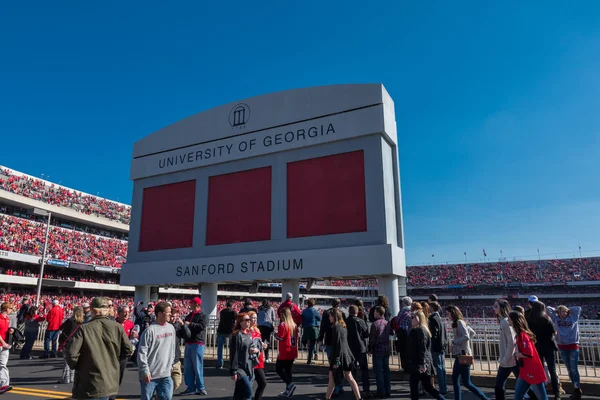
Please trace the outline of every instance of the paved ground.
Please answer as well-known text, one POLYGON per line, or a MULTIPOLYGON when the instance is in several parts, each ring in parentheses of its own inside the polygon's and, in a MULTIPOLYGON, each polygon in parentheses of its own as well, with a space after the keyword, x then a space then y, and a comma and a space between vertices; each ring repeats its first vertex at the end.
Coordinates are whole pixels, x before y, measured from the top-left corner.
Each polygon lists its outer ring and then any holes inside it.
MULTIPOLYGON (((15 389, 11 392, 4 394, 1 400, 48 399, 64 399, 70 396, 71 386, 58 383, 62 375, 63 359, 35 360, 22 361, 12 356, 9 363, 11 382, 15 389)), ((327 384, 326 369, 319 369, 318 372, 305 372, 295 374, 294 379, 297 385, 294 399, 324 399, 327 384)), ((206 366, 205 371, 205 381, 209 395, 205 397, 195 396, 183 397, 180 399, 228 399, 232 398, 233 384, 226 370, 219 370, 206 366)), ((140 391, 137 375, 137 370, 131 365, 127 371, 118 398, 123 399, 139 399, 140 391)), ((268 383, 264 399, 278 399, 278 394, 284 389, 283 384, 275 373, 268 371, 267 375, 268 383)), ((410 397, 406 382, 394 382, 392 389, 392 399, 405 399, 410 397)), ((354 399, 347 385, 346 392, 341 398, 346 399, 354 399)), ((476 397, 469 393, 463 391, 463 399, 472 400, 476 397)), ((483 389, 488 396, 493 397, 493 390, 483 389)), ((185 384, 177 390, 177 394, 185 389, 185 384)), ((448 394, 447 398, 453 398, 452 392, 448 394)), ((372 384, 374 389, 375 383, 372 379, 372 384)), ((509 393, 508 398, 513 396, 509 393)), ((300 367, 298 369, 307 370, 300 367)))

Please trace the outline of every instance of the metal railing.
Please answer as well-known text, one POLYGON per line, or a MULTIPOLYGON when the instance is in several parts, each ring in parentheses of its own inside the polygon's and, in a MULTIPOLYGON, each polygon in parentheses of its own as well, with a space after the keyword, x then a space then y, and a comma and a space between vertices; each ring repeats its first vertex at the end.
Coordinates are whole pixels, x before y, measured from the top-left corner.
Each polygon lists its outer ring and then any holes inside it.
MULTIPOLYGON (((499 324, 493 319, 469 319, 469 324, 476 333, 472 343, 473 354, 476 362, 472 368, 474 373, 486 375, 496 375, 498 369, 499 339, 499 324)), ((600 378, 600 320, 580 320, 580 351, 579 366, 581 378, 600 378)), ((205 355, 211 358, 217 358, 217 334, 218 318, 210 316, 207 329, 205 355)), ((557 372, 561 378, 568 380, 568 372, 557 352, 556 356, 557 364, 557 372)), ((400 369, 400 357, 392 343, 392 355, 390 359, 390 366, 394 369, 400 369)), ((278 342, 272 334, 269 342, 270 358, 276 360, 278 342)), ((42 323, 40 329, 34 348, 43 348, 46 323, 42 323)), ((328 361, 324 349, 318 349, 318 360, 312 360, 317 365, 327 365, 328 361)), ((306 346, 300 343, 298 362, 306 361, 308 353, 306 346)), ((454 361, 451 355, 446 352, 446 369, 451 370, 454 361)), ((229 360, 229 349, 226 344, 223 351, 224 359, 229 360)), ((452 330, 447 327, 449 340, 452 340, 452 330)), ((397 339, 391 335, 390 339, 393 343, 397 339)), ((302 328, 300 328, 300 338, 302 335, 302 328)), ((277 329, 278 321, 274 327, 277 329)))

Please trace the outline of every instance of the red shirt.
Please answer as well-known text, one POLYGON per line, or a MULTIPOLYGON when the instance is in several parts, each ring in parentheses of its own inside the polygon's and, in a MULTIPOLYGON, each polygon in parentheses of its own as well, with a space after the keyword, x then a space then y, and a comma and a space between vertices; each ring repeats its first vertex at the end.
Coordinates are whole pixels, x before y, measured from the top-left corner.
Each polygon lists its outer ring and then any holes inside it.
POLYGON ((64 311, 59 305, 55 305, 48 313, 46 319, 48 323, 47 330, 50 331, 55 331, 59 330, 63 322, 64 318, 64 311))
POLYGON ((523 359, 523 366, 519 370, 519 377, 528 383, 533 385, 547 382, 545 370, 537 352, 534 344, 528 334, 521 332, 516 338, 516 340, 519 352, 525 356, 523 359))
POLYGON ((278 359, 285 360, 295 360, 298 356, 298 331, 297 327, 293 333, 292 333, 285 323, 281 323, 278 327, 277 331, 276 338, 279 342, 279 348, 278 359))
MULTIPOLYGON (((259 349, 262 351, 259 353, 258 360, 258 365, 253 368, 255 369, 264 369, 264 361, 265 361, 263 349, 259 349)), ((262 337, 260 331, 256 328, 252 330, 252 339, 262 339, 262 337)))
POLYGON ((123 322, 118 321, 121 326, 123 327, 127 337, 129 338, 130 336, 131 331, 134 327, 135 326, 133 322, 130 320, 128 319, 123 322))
POLYGON ((8 337, 8 332, 10 324, 10 318, 4 314, 0 314, 0 337, 5 341, 7 341, 8 337))

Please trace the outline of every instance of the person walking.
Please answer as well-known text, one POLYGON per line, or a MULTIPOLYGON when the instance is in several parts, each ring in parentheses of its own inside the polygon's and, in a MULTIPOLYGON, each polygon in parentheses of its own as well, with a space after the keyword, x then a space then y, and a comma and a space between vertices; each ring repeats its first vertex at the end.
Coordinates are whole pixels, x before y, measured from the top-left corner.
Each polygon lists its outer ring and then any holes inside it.
POLYGON ((471 364, 462 364, 460 361, 460 356, 472 356, 472 350, 470 344, 474 332, 468 328, 462 313, 458 307, 451 305, 446 307, 447 317, 452 321, 453 337, 450 352, 453 354, 454 360, 452 375, 452 380, 455 400, 462 400, 461 391, 460 380, 462 380, 463 385, 481 400, 488 400, 488 397, 476 386, 470 381, 470 374, 471 364))
POLYGON ((373 367, 375 375, 377 390, 377 396, 386 398, 390 396, 391 388, 391 372, 389 366, 389 358, 391 354, 390 343, 389 337, 391 333, 391 323, 384 319, 385 311, 383 307, 377 306, 374 311, 374 315, 375 319, 370 328, 369 343, 369 352, 373 357, 373 367))
POLYGON ((440 314, 441 312, 441 306, 437 301, 429 302, 429 306, 431 313, 428 318, 429 329, 431 336, 431 353, 434 367, 438 381, 439 391, 444 397, 447 393, 447 387, 445 361, 445 354, 448 343, 447 337, 446 326, 440 314))
POLYGON ((44 352, 42 358, 57 357, 57 345, 61 326, 64 320, 64 310, 60 305, 58 300, 54 299, 52 303, 52 307, 46 317, 47 325, 44 342, 44 352))
POLYGON ((235 384, 233 400, 252 400, 252 387, 254 376, 254 370, 250 356, 257 353, 258 349, 251 349, 252 344, 251 319, 247 313, 243 312, 238 315, 238 320, 232 336, 232 343, 230 351, 230 371, 231 377, 235 384))
MULTIPOLYGON (((73 310, 73 317, 66 319, 60 327, 59 346, 58 350, 62 352, 73 335, 84 322, 85 315, 82 307, 76 306, 73 310)), ((74 369, 70 368, 65 358, 64 360, 62 383, 65 384, 70 384, 74 382, 75 377, 75 373, 74 369)))
POLYGON ((3 302, 0 306, 0 394, 4 394, 14 388, 10 385, 10 374, 7 366, 11 347, 9 343, 10 327, 10 320, 9 315, 12 310, 12 305, 8 302, 3 302))
POLYGON ((317 341, 319 333, 319 326, 322 318, 318 311, 314 307, 316 303, 314 299, 307 299, 307 307, 302 312, 302 327, 303 325, 302 343, 307 346, 308 353, 307 364, 311 366, 313 358, 318 361, 318 356, 317 341))
POLYGON ((508 317, 511 310, 509 302, 504 299, 497 299, 494 303, 493 308, 500 325, 499 340, 499 347, 498 368, 495 385, 495 392, 496 400, 505 400, 505 385, 511 373, 518 379, 519 374, 519 370, 517 366, 515 356, 516 342, 514 329, 510 326, 508 317))
POLYGON ((175 392, 180 386, 182 382, 181 353, 182 337, 185 336, 183 327, 184 323, 180 317, 178 309, 172 308, 170 322, 173 326, 175 330, 176 336, 175 357, 176 361, 174 365, 171 373, 171 377, 173 382, 173 392, 175 392))
POLYGON ((419 398, 419 384, 421 384, 424 390, 437 400, 445 400, 445 398, 432 384, 432 377, 435 373, 431 351, 431 344, 432 346, 431 335, 428 326, 428 319, 422 311, 412 313, 412 328, 409 333, 408 340, 407 353, 408 370, 410 374, 409 382, 411 399, 416 400, 419 398))
POLYGON ((258 318, 257 314, 251 311, 248 314, 250 318, 250 327, 252 335, 252 345, 250 346, 257 349, 261 352, 257 354, 251 354, 251 359, 253 360, 254 370, 254 376, 257 386, 254 396, 254 400, 261 400, 267 385, 267 382, 264 370, 265 356, 265 351, 268 347, 268 344, 262 341, 262 334, 257 326, 258 318))
POLYGON ((217 329, 217 369, 223 369, 223 348, 226 342, 229 344, 236 322, 237 316, 237 312, 233 309, 233 305, 231 301, 227 301, 226 306, 219 314, 219 321, 217 329))
POLYGON ((536 339, 535 346, 542 363, 545 361, 550 377, 555 400, 561 400, 561 394, 559 380, 556 369, 556 359, 555 355, 558 350, 554 337, 557 333, 553 323, 547 314, 545 304, 539 301, 532 303, 530 313, 526 315, 526 320, 529 327, 536 339))
POLYGON ((292 367, 295 360, 298 356, 298 328, 293 320, 291 311, 288 307, 281 310, 280 323, 276 335, 276 339, 279 343, 279 351, 276 363, 276 372, 286 385, 285 390, 279 395, 290 398, 294 393, 297 387, 293 382, 292 367))
POLYGON ((581 387, 579 369, 578 371, 579 351, 579 320, 581 313, 581 307, 576 306, 568 308, 564 305, 560 305, 555 309, 551 307, 546 307, 558 333, 556 337, 562 360, 567 368, 569 376, 574 388, 572 400, 580 400, 583 393, 581 387))
MULTIPOLYGON (((323 313, 321 322, 319 330, 319 335, 318 342, 324 344, 328 358, 329 363, 331 364, 332 345, 332 326, 330 320, 330 314, 334 313, 338 310, 341 303, 340 298, 335 298, 331 300, 332 308, 328 310, 323 313)), ((339 384, 336 385, 333 396, 337 396, 343 392, 343 384, 341 380, 340 380, 339 384)), ((340 311, 343 319, 345 320, 345 315, 340 311)))
POLYGON ((367 340, 369 337, 369 329, 364 319, 359 316, 360 311, 357 305, 351 305, 349 308, 349 316, 346 321, 346 324, 348 336, 348 343, 356 364, 357 364, 361 372, 361 379, 363 391, 363 395, 367 397, 370 395, 370 391, 369 372, 367 354, 367 340))
POLYGON ((294 322, 299 326, 302 322, 302 313, 297 304, 293 302, 293 293, 289 292, 285 294, 285 299, 279 306, 277 311, 277 315, 280 316, 281 312, 284 308, 289 308, 291 312, 294 322))
POLYGON ((107 400, 118 393, 119 385, 119 360, 133 354, 133 349, 122 327, 117 322, 109 320, 108 313, 108 299, 104 297, 97 297, 90 303, 92 320, 81 325, 68 341, 63 353, 69 367, 75 370, 75 377, 72 392, 73 399, 96 399, 107 400))
POLYGON ((138 346, 137 362, 139 374, 142 400, 153 400, 155 392, 158 400, 171 400, 173 395, 173 382, 171 376, 174 364, 180 361, 176 359, 176 347, 177 343, 175 330, 172 324, 168 323, 171 318, 171 307, 165 302, 159 302, 155 308, 155 320, 142 334, 138 346))
POLYGON ((330 365, 329 378, 326 396, 326 400, 332 398, 337 381, 340 382, 343 378, 349 383, 356 399, 361 400, 360 392, 357 384, 351 372, 353 367, 354 361, 347 339, 347 328, 340 310, 334 310, 329 315, 330 322, 332 326, 332 354, 330 358, 330 365))
POLYGON ((28 312, 24 319, 24 330, 25 342, 21 350, 20 355, 20 359, 26 360, 28 359, 32 359, 31 354, 32 349, 34 344, 38 337, 40 328, 40 323, 46 320, 45 316, 38 315, 38 307, 32 306, 27 308, 28 312))
POLYGON ((516 334, 517 349, 515 356, 519 362, 519 376, 515 387, 514 400, 523 400, 530 387, 538 400, 548 400, 545 385, 547 379, 545 371, 534 344, 535 340, 535 335, 530 331, 523 313, 512 311, 509 314, 509 322, 516 334))
POLYGON ((206 334, 207 318, 201 309, 202 300, 198 297, 194 297, 190 302, 191 313, 186 316, 183 324, 190 330, 190 336, 186 341, 184 355, 184 380, 187 387, 185 391, 179 394, 183 396, 195 394, 202 396, 208 395, 205 387, 203 369, 206 334))
POLYGON ((411 309, 413 301, 410 297, 406 296, 401 299, 402 308, 399 312, 396 318, 397 324, 397 328, 395 332, 397 337, 396 347, 400 357, 401 365, 402 369, 405 370, 407 349, 406 347, 408 336, 411 326, 412 313, 411 309))
MULTIPOLYGON (((260 330, 261 336, 263 343, 271 344, 271 337, 274 330, 275 315, 275 311, 268 299, 264 299, 261 305, 258 310, 257 317, 258 315, 258 329, 260 330)), ((264 353, 267 364, 271 362, 269 355, 270 348, 268 346, 264 353)))

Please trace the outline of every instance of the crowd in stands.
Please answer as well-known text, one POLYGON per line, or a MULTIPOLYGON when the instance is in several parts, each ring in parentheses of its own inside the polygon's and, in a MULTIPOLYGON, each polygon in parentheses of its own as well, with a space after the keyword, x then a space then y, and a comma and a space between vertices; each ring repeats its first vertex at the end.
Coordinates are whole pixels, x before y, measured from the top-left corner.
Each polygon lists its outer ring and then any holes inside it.
MULTIPOLYGON (((127 242, 114 239, 105 238, 86 233, 77 232, 72 230, 51 226, 48 242, 49 242, 47 257, 54 259, 79 262, 81 263, 120 268, 125 259, 127 252, 127 242)), ((46 226, 37 222, 12 216, 0 214, 0 250, 36 255, 41 255, 44 246, 46 226)))
POLYGON ((409 280, 408 286, 424 286, 480 285, 484 284, 493 285, 516 283, 540 283, 600 280, 600 257, 554 260, 507 262, 447 265, 417 266, 406 268, 409 280))
MULTIPOLYGON (((64 280, 82 282, 89 282, 103 284, 119 284, 119 279, 113 275, 96 273, 83 274, 75 271, 60 271, 62 272, 44 270, 44 279, 64 280)), ((38 278, 39 276, 39 270, 28 268, 20 268, 16 269, 12 268, 4 268, 0 267, 0 275, 4 274, 4 275, 25 277, 38 278)))
POLYGON ((5 168, 0 168, 0 189, 19 195, 46 203, 61 207, 67 207, 84 214, 102 217, 125 224, 129 224, 131 213, 131 207, 94 196, 85 194, 31 177, 23 175, 17 174, 10 170, 5 168))

